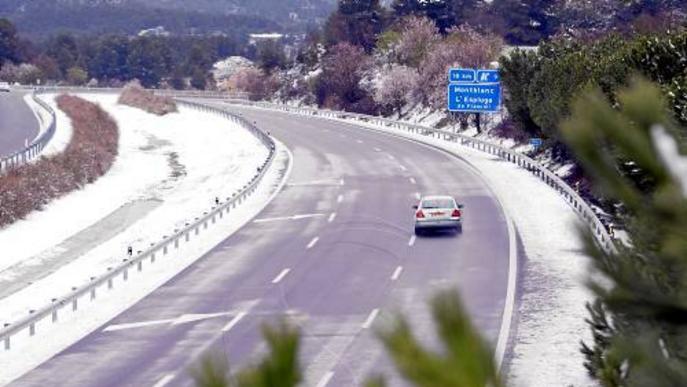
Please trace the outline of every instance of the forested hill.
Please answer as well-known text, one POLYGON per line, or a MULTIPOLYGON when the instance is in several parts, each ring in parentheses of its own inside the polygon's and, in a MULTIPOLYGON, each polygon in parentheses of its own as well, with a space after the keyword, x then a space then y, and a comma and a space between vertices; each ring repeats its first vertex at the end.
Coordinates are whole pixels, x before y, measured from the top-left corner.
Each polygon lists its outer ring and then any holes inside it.
MULTIPOLYGON (((280 31, 297 29, 302 24, 302 30, 309 22, 304 20, 286 21, 278 21, 270 17, 270 13, 255 11, 245 8, 210 8, 211 3, 233 3, 229 1, 213 1, 207 0, 188 2, 187 9, 172 1, 156 0, 3 0, 0 3, 0 17, 5 17, 13 21, 23 35, 32 38, 41 38, 59 32, 67 31, 79 34, 115 33, 134 34, 143 29, 161 26, 174 34, 222 33, 235 37, 255 32, 280 31)), ((259 5, 267 0, 250 0, 259 5)))
POLYGON ((131 2, 136 2, 160 8, 167 8, 224 14, 229 13, 247 15, 261 15, 271 20, 283 23, 299 22, 304 24, 314 23, 327 17, 336 7, 336 0, 195 0, 191 1, 185 0, 127 0, 131 2))

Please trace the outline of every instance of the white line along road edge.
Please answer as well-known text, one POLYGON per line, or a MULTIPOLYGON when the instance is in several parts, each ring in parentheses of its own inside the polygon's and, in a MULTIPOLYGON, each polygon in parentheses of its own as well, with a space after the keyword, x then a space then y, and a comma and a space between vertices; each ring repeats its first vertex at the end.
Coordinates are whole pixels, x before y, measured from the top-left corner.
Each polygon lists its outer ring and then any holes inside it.
MULTIPOLYGON (((500 329, 494 356, 497 363, 497 371, 501 369, 510 335, 511 328, 514 311, 518 273, 518 262, 517 245, 515 227, 512 218, 507 212, 504 206, 497 200, 506 220, 509 240, 508 276, 506 294, 500 329)), ((365 130, 417 144, 456 157, 472 168, 483 180, 492 193, 493 197, 498 198, 491 186, 489 179, 476 167, 466 159, 451 150, 431 145, 413 138, 407 137, 400 133, 390 133, 380 129, 360 125, 355 122, 348 122, 338 119, 332 119, 324 117, 312 117, 314 118, 338 122, 347 125, 359 130, 365 130)), ((296 113, 261 107, 257 107, 242 105, 236 105, 260 110, 264 110, 301 116, 303 115, 296 113)), ((419 192, 415 194, 418 200, 422 197, 419 192)), ((376 151, 382 151, 378 148, 375 148, 376 151)))
POLYGON ((262 189, 270 189, 271 193, 267 196, 265 200, 255 207, 247 210, 246 218, 240 225, 232 226, 235 230, 222 235, 221 240, 211 246, 193 246, 194 256, 197 252, 197 258, 187 262, 177 262, 175 267, 164 270, 162 265, 155 266, 155 277, 142 281, 128 281, 128 286, 119 286, 108 292, 95 303, 70 313, 68 319, 60 320, 53 324, 45 325, 44 330, 47 334, 52 334, 53 339, 40 346, 22 344, 22 351, 0 351, 0 363, 4 365, 0 370, 0 386, 7 384, 38 366, 87 335, 103 326, 113 317, 134 305, 169 280, 173 278, 223 240, 249 223, 267 207, 282 190, 291 175, 293 164, 293 155, 289 149, 280 142, 275 140, 278 151, 283 152, 286 168, 283 172, 277 170, 277 164, 273 163, 271 168, 278 177, 273 182, 277 185, 269 187, 264 184, 262 189), (50 330, 46 331, 47 326, 50 330))

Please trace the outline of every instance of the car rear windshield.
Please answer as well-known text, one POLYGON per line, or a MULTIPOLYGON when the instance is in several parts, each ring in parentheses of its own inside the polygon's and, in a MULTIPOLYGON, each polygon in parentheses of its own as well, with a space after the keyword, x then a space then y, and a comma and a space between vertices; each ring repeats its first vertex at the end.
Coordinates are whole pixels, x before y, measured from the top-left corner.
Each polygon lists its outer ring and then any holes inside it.
POLYGON ((453 208, 454 204, 453 200, 449 199, 433 199, 429 200, 424 200, 422 203, 422 208, 428 209, 443 208, 453 208))

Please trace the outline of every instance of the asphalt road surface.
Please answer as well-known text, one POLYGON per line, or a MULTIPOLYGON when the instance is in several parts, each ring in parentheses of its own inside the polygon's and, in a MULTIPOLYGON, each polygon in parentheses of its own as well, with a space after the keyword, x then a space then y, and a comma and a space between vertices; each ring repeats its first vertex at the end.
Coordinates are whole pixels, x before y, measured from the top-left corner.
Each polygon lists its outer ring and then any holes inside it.
POLYGON ((5 157, 21 150, 37 136, 39 132, 39 124, 33 112, 23 99, 25 93, 21 92, 0 92, 0 157, 5 157))
POLYGON ((498 337, 506 295, 509 251, 507 224, 499 205, 482 179, 461 160, 422 145, 343 124, 242 108, 232 108, 270 132, 290 148, 294 155, 293 171, 285 188, 256 219, 216 247, 202 259, 112 321, 12 384, 16 386, 193 386, 188 371, 204 352, 226 355, 234 368, 256 361, 266 348, 261 336, 261 326, 287 317, 303 331, 301 358, 307 386, 357 386, 371 374, 386 373, 392 386, 404 385, 375 336, 375 330, 399 311, 409 317, 417 335, 431 347, 438 348, 426 301, 440 289, 458 288, 476 324, 494 345, 498 337), (419 194, 453 194, 466 206, 463 233, 413 237, 413 207, 419 194))

